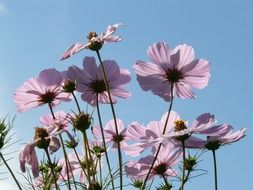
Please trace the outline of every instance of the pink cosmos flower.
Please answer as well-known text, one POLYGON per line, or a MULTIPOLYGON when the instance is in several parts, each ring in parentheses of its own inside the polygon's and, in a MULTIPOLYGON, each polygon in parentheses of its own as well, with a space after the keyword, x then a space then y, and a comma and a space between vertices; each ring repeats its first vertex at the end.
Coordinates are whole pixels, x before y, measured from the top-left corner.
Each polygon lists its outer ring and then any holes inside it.
MULTIPOLYGON (((175 146, 175 145, 171 143, 167 143, 163 146, 161 146, 161 150, 159 153, 153 168, 150 174, 148 179, 151 179, 156 176, 162 177, 163 176, 167 177, 168 176, 175 176, 176 172, 172 167, 178 163, 180 161, 181 149, 175 146)), ((137 180, 144 180, 147 174, 154 159, 154 155, 149 155, 151 156, 144 157, 140 159, 137 161, 130 161, 126 164, 125 169, 127 176, 132 179, 137 180)))
POLYGON ((26 168, 25 165, 26 163, 31 166, 31 169, 34 177, 38 177, 39 175, 39 165, 37 155, 35 151, 35 144, 33 142, 25 145, 21 150, 19 154, 19 156, 20 168, 22 172, 26 172, 26 168))
MULTIPOLYGON (((127 145, 126 141, 129 139, 126 133, 126 128, 125 128, 123 123, 122 120, 118 119, 115 121, 117 121, 118 133, 118 137, 116 133, 114 120, 112 118, 106 125, 104 129, 104 135, 106 144, 107 143, 112 143, 112 147, 113 149, 117 149, 117 142, 120 142, 121 149, 124 151, 127 145)), ((93 133, 97 139, 102 137, 101 130, 99 126, 97 126, 93 128, 93 133)))
POLYGON ((68 168, 66 166, 65 158, 61 158, 58 163, 59 166, 62 167, 61 174, 60 173, 61 178, 67 180, 67 171, 69 172, 69 176, 72 176, 72 174, 75 176, 79 176, 79 182, 82 183, 86 182, 87 180, 87 161, 90 168, 92 171, 93 169, 91 168, 96 166, 94 164, 97 162, 95 157, 92 157, 92 161, 87 159, 85 156, 79 155, 77 156, 73 151, 72 153, 68 155, 69 162, 69 166, 71 169, 71 171, 66 169, 68 168), (82 163, 83 167, 83 169, 81 165, 82 163), (79 163, 79 159, 80 161, 79 163), (85 170, 85 174, 84 172, 85 170))
POLYGON ((149 47, 147 53, 150 58, 152 63, 141 61, 137 61, 135 65, 133 66, 137 75, 137 79, 141 87, 145 91, 149 91, 150 89, 152 93, 161 97, 166 101, 170 101, 172 97, 171 96, 171 90, 173 87, 173 97, 175 93, 179 98, 194 98, 195 94, 193 93, 192 88, 202 89, 207 85, 210 77, 210 65, 207 60, 201 59, 195 59, 195 54, 193 48, 190 46, 185 44, 177 46, 175 49, 171 49, 165 42, 159 42, 154 44, 149 47))
POLYGON ((203 140, 202 146, 210 150, 215 150, 219 148, 221 146, 232 143, 238 141, 244 137, 246 136, 246 128, 243 128, 235 132, 234 133, 233 128, 231 125, 225 124, 221 124, 223 125, 217 125, 203 131, 201 131, 201 134, 203 134, 207 135, 207 138, 204 142, 203 140))
POLYGON ((110 25, 108 26, 105 32, 104 32, 98 36, 95 32, 91 32, 87 37, 89 41, 87 44, 77 43, 75 43, 68 48, 63 54, 60 60, 64 60, 79 52, 84 49, 88 49, 95 50, 98 48, 100 49, 102 47, 103 43, 118 42, 121 40, 121 37, 113 35, 119 26, 124 25, 121 23, 116 23, 118 24, 110 25))
MULTIPOLYGON (((67 76, 71 81, 77 81, 77 91, 82 92, 81 98, 92 106, 96 106, 97 102, 97 95, 98 97, 98 102, 101 103, 110 103, 110 102, 104 81, 101 65, 97 66, 94 57, 85 57, 83 63, 83 70, 75 66, 70 66, 67 72, 67 76)), ((108 81, 111 95, 114 103, 116 103, 115 97, 128 98, 131 94, 122 88, 123 86, 130 81, 130 73, 128 70, 119 68, 118 64, 112 60, 107 60, 103 62, 107 76, 108 81)))
POLYGON ((163 135, 163 130, 165 125, 165 121, 167 116, 167 112, 163 115, 160 121, 152 121, 145 127, 135 122, 130 125, 127 130, 127 134, 130 139, 138 142, 127 146, 125 151, 127 155, 133 156, 137 156, 143 151, 148 148, 156 149, 159 144, 162 143, 172 142, 178 146, 181 146, 182 143, 180 139, 183 138, 186 148, 203 148, 203 140, 196 137, 192 136, 192 134, 201 132, 207 129, 215 123, 215 119, 213 115, 207 113, 200 116, 194 121, 190 127, 187 128, 188 122, 181 120, 179 115, 175 111, 171 111, 169 119, 167 125, 165 133, 163 135))
POLYGON ((56 135, 55 131, 49 130, 51 129, 45 126, 40 128, 35 128, 35 135, 34 140, 24 146, 19 153, 19 159, 21 171, 24 172, 26 171, 25 167, 25 163, 31 166, 32 172, 34 177, 38 177, 39 173, 39 165, 37 157, 35 150, 35 146, 39 148, 48 148, 51 154, 57 151, 60 147, 60 141, 54 136, 56 135))
MULTIPOLYGON (((170 141, 179 146, 181 146, 183 141, 186 148, 202 148, 203 142, 203 140, 193 135, 195 134, 199 134, 203 131, 211 127, 216 121, 214 115, 207 113, 201 115, 194 120, 190 126, 188 126, 188 122, 181 119, 180 118, 180 117, 176 112, 172 111, 168 123, 168 132, 161 137, 161 142, 168 141, 170 141)), ((165 121, 166 114, 164 114, 161 120, 165 121)))
POLYGON ((141 152, 142 152, 146 149, 151 147, 152 149, 157 148, 158 144, 160 143, 160 139, 162 135, 163 131, 164 124, 160 121, 151 121, 146 127, 139 123, 138 122, 134 122, 129 125, 127 129, 127 135, 129 139, 136 142, 136 143, 127 146, 125 150, 125 154, 132 156, 139 156, 141 152))
POLYGON ((55 69, 48 69, 40 72, 39 77, 35 77, 28 80, 20 87, 15 91, 14 96, 14 100, 17 106, 17 110, 20 112, 24 112, 33 108, 40 106, 44 104, 51 104, 51 106, 53 106, 57 105, 62 101, 70 101, 70 98, 69 98, 71 94, 62 92, 61 82, 63 81, 63 77, 61 73, 55 69))
POLYGON ((63 111, 58 111, 54 113, 55 119, 53 118, 51 114, 49 114, 45 115, 40 118, 40 122, 46 127, 47 127, 47 132, 48 130, 49 134, 53 134, 55 136, 62 133, 66 133, 68 137, 73 145, 77 143, 74 138, 71 134, 67 129, 68 127, 69 121, 68 117, 69 115, 63 111))

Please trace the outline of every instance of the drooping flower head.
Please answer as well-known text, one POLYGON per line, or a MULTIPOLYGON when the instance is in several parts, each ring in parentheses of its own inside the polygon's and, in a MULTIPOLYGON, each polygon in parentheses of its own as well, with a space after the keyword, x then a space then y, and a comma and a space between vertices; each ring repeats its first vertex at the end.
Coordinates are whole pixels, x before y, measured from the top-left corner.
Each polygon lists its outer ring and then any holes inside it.
POLYGON ((55 137, 55 133, 49 128, 45 126, 46 127, 36 127, 35 130, 35 134, 33 140, 25 145, 21 150, 19 153, 19 159, 21 171, 24 172, 26 171, 26 164, 30 165, 32 170, 33 176, 38 178, 39 174, 39 164, 35 148, 36 147, 40 149, 48 149, 51 154, 57 151, 60 147, 60 141, 55 137))
POLYGON ((58 105, 61 101, 71 101, 70 96, 71 94, 63 92, 62 89, 61 84, 63 80, 63 77, 61 73, 55 69, 48 69, 40 72, 39 76, 37 77, 32 78, 24 82, 24 84, 15 91, 14 96, 14 100, 17 106, 17 110, 20 112, 24 112, 33 108, 40 106, 44 104, 49 104, 52 106, 58 105))
POLYGON ((95 51, 97 51, 102 48, 103 44, 106 43, 115 42, 119 42, 121 39, 121 37, 113 35, 117 28, 123 24, 121 23, 116 23, 118 24, 110 25, 108 26, 106 30, 106 31, 99 35, 95 32, 90 32, 87 37, 88 39, 88 43, 86 44, 79 43, 75 43, 68 48, 63 54, 61 58, 61 60, 64 60, 79 52, 84 49, 89 49, 95 51))
MULTIPOLYGON (((76 66, 72 66, 68 68, 67 75, 68 78, 73 81, 77 81, 77 91, 82 92, 81 98, 92 106, 96 106, 97 102, 97 95, 98 97, 98 103, 110 103, 108 94, 104 80, 101 65, 97 66, 94 57, 85 57, 83 63, 83 69, 81 69, 76 66)), ((111 95, 113 102, 116 103, 115 97, 128 98, 130 95, 130 93, 123 89, 124 85, 130 81, 130 72, 125 69, 121 69, 115 61, 111 60, 105 60, 103 63, 107 77, 111 95)))
POLYGON ((202 89, 207 85, 209 80, 210 74, 210 65, 207 60, 201 59, 195 59, 195 54, 193 48, 190 46, 185 44, 177 46, 175 49, 171 49, 165 42, 159 42, 154 44, 149 47, 147 52, 152 62, 152 63, 141 61, 137 61, 135 65, 133 66, 137 75, 137 79, 141 87, 145 91, 150 91, 156 95, 160 96, 166 101, 170 101, 172 97, 171 96, 171 90, 173 90, 173 97, 175 93, 179 98, 194 98, 195 94, 193 93, 192 88, 202 89))

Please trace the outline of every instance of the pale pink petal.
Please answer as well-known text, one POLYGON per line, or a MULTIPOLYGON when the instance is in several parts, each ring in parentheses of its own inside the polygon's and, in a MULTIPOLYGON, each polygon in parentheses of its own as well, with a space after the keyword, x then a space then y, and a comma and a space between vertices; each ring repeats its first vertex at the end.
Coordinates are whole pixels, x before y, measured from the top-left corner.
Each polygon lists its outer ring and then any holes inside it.
POLYGON ((76 43, 72 45, 63 53, 63 55, 61 57, 60 61, 61 59, 61 61, 66 59, 77 53, 86 48, 86 46, 80 43, 76 43))
POLYGON ((170 64, 170 51, 171 51, 168 45, 164 42, 159 42, 149 46, 149 47, 147 51, 149 57, 152 61, 152 62, 161 66, 165 64, 170 64))

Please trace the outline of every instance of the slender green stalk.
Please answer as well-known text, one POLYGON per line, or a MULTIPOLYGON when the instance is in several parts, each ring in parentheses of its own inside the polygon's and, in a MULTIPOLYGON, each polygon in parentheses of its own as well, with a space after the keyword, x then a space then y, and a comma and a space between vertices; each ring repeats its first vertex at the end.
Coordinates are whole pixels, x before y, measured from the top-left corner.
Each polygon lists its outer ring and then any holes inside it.
MULTIPOLYGON (((143 190, 145 189, 146 183, 150 174, 152 170, 156 160, 160 151, 162 144, 163 143, 160 143, 156 152, 154 159, 146 176, 144 180, 143 184, 141 188, 143 190)), ((169 107, 166 118, 163 130, 163 133, 161 134, 165 134, 169 118, 172 108, 174 98, 173 95, 173 90, 174 86, 172 83, 171 88, 171 99, 169 107)))
POLYGON ((182 171, 181 186, 180 190, 184 190, 185 178, 185 162, 186 158, 185 153, 185 142, 186 141, 182 140, 182 144, 183 154, 183 160, 182 171))
POLYGON ((19 189, 22 190, 22 189, 17 179, 11 169, 4 157, 0 151, 0 157, 3 161, 4 163, 11 175, 19 189))
POLYGON ((112 172, 109 159, 108 155, 107 150, 105 139, 103 127, 102 121, 101 117, 99 104, 98 101, 98 93, 97 96, 97 110, 99 122, 102 136, 103 144, 105 150, 105 154, 107 165, 109 170, 109 174, 111 179, 112 188, 113 190, 115 189, 114 185, 114 181, 112 172))
MULTIPOLYGON (((93 157, 92 159, 91 152, 89 146, 88 137, 87 139, 87 134, 85 131, 83 134, 84 142, 86 146, 88 153, 87 157, 89 161, 93 164, 94 164, 93 161, 93 157)), ((92 164, 91 170, 92 168, 91 173, 93 177, 93 180, 95 180, 95 174, 94 170, 95 168, 93 166, 92 164)))
POLYGON ((73 91, 72 94, 73 98, 74 96, 74 100, 76 104, 77 108, 80 114, 81 112, 81 110, 79 104, 75 95, 73 91))
POLYGON ((168 182, 165 176, 163 174, 162 177, 168 190, 172 187, 171 186, 168 182))
POLYGON ((54 171, 53 163, 52 162, 47 148, 43 149, 45 150, 48 160, 51 170, 52 176, 53 176, 53 180, 55 185, 55 188, 58 190, 59 188, 57 183, 57 179, 54 171))
POLYGON ((81 161, 79 157, 75 148, 74 147, 74 152, 82 169, 86 178, 87 180, 88 178, 88 177, 82 162, 81 161))
MULTIPOLYGON (((92 157, 90 151, 88 140, 86 132, 84 132, 83 135, 83 140, 84 146, 86 157, 86 159, 91 161, 92 163, 92 157)), ((76 97, 74 93, 72 91, 72 94, 74 98, 74 100, 76 104, 79 114, 81 113, 81 109, 76 97)), ((87 170, 89 182, 90 182, 90 173, 89 171, 90 169, 88 165, 88 161, 86 164, 87 164, 87 170)), ((96 173, 93 171, 92 171, 92 174, 96 173)), ((94 175, 93 176, 93 178, 95 178, 94 175)))
MULTIPOLYGON (((60 140, 64 155, 66 167, 67 177, 68 184, 67 182, 68 186, 68 189, 71 190, 70 178, 69 173, 69 162, 68 158, 64 144, 63 139, 61 134, 59 134, 60 140)), ((51 112, 51 114, 54 120, 55 119, 56 119, 51 105, 49 102, 48 106, 49 104, 49 108, 51 112)))
POLYGON ((71 170, 68 157, 67 154, 64 144, 63 139, 61 134, 59 134, 61 144, 63 151, 63 152, 65 159, 66 168, 67 176, 68 186, 69 190, 71 190, 70 180, 69 171, 70 170, 71 170))
POLYGON ((91 178, 90 173, 91 175, 89 164, 89 157, 87 148, 87 144, 86 143, 84 133, 83 136, 83 142, 84 146, 85 154, 86 161, 85 161, 87 172, 88 181, 91 186, 91 178))
POLYGON ((101 189, 104 189, 102 188, 103 184, 102 173, 102 171, 101 158, 99 158, 98 162, 99 166, 100 180, 101 189))
MULTIPOLYGON (((104 66, 100 55, 99 51, 96 51, 98 57, 100 62, 104 79, 105 83, 106 90, 107 90, 111 108, 114 121, 116 134, 117 136, 119 135, 117 123, 116 118, 116 114, 114 108, 112 99, 108 82, 104 66)), ((123 180, 122 163, 122 156, 120 147, 120 143, 121 142, 117 141, 118 158, 119 166, 120 182, 120 190, 122 190, 123 184, 123 180)))
POLYGON ((217 166, 216 157, 215 150, 212 150, 213 159, 214 163, 214 174, 215 186, 215 190, 218 190, 218 183, 217 170, 217 166))

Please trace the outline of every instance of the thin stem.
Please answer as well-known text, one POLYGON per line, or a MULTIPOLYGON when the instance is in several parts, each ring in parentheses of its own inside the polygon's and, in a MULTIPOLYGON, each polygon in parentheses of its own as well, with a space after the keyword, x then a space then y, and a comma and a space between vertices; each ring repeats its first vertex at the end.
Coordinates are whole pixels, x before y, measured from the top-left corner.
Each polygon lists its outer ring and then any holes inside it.
POLYGON ((99 158, 98 160, 99 168, 100 173, 99 171, 100 175, 100 181, 101 189, 104 189, 102 187, 103 183, 102 178, 102 169, 101 162, 101 158, 99 158))
MULTIPOLYGON (((67 182, 68 186, 68 189, 71 190, 70 180, 69 173, 69 162, 68 158, 64 144, 63 139, 61 134, 59 134, 60 139, 62 148, 63 150, 65 161, 66 166, 67 178, 68 184, 67 182)), ((52 106, 50 103, 48 105, 51 112, 51 114, 54 120, 56 119, 56 118, 53 111, 52 106)))
POLYGON ((57 179, 55 174, 54 169, 50 156, 47 148, 43 149, 45 150, 48 160, 51 170, 52 173, 55 186, 56 189, 58 190, 59 188, 57 183, 57 179))
POLYGON ((214 178, 215 182, 215 190, 218 190, 218 183, 217 170, 217 166, 216 157, 215 150, 212 150, 214 165, 214 176, 215 180, 214 178))
POLYGON ((111 179, 112 189, 114 190, 115 186, 114 188, 114 183, 113 176, 111 168, 109 159, 108 155, 107 150, 105 139, 103 126, 101 117, 99 104, 98 101, 98 93, 97 96, 97 110, 99 122, 102 136, 103 145, 105 150, 105 154, 107 165, 109 170, 109 174, 111 179))
MULTIPOLYGON (((119 135, 117 123, 116 118, 116 114, 114 108, 112 99, 108 82, 104 66, 100 55, 99 51, 96 51, 98 57, 100 62, 104 79, 105 83, 106 91, 108 92, 108 96, 110 101, 110 104, 114 121, 116 134, 117 136, 119 135)), ((119 165, 120 181, 120 190, 122 190, 123 184, 123 180, 122 163, 122 156, 120 147, 120 143, 121 142, 117 141, 118 158, 119 165)))
POLYGON ((171 186, 168 182, 165 176, 163 174, 162 177, 168 190, 172 187, 171 186))
POLYGON ((180 190, 184 190, 185 178, 185 159, 186 161, 185 152, 185 142, 186 141, 182 140, 182 144, 183 154, 183 162, 182 171, 181 186, 180 190))
POLYGON ((0 153, 0 158, 2 159, 4 163, 11 175, 19 189, 22 190, 22 189, 17 179, 11 169, 7 162, 3 156, 1 152, 0 153))
MULTIPOLYGON (((160 143, 157 149, 154 159, 146 176, 141 188, 143 190, 145 189, 146 183, 150 174, 152 170, 156 160, 160 151, 162 144, 163 143, 160 143)), ((173 89, 174 85, 172 83, 171 86, 171 99, 169 107, 166 118, 163 130, 163 133, 161 134, 165 134, 169 118, 172 108, 174 98, 173 93, 173 89)))
MULTIPOLYGON (((93 164, 95 164, 93 162, 93 158, 92 158, 90 149, 88 140, 87 135, 87 134, 85 131, 83 134, 84 140, 84 144, 85 142, 88 151, 88 155, 87 158, 89 155, 89 161, 93 164)), ((95 174, 94 169, 95 169, 92 164, 91 171, 91 173, 93 177, 93 180, 95 180, 95 174)))
POLYGON ((87 170, 87 175, 89 184, 91 185, 91 179, 90 174, 91 174, 89 166, 89 160, 90 162, 88 154, 87 145, 85 141, 85 136, 83 133, 83 141, 85 153, 85 160, 86 158, 85 162, 87 170))
POLYGON ((75 95, 73 91, 72 94, 73 98, 74 96, 74 100, 76 104, 77 108, 80 114, 81 112, 81 110, 79 104, 75 95))
POLYGON ((82 169, 86 178, 88 179, 88 177, 84 167, 79 157, 75 148, 74 147, 74 152, 82 169))
POLYGON ((71 190, 70 180, 69 171, 70 169, 71 171, 69 161, 66 150, 64 144, 63 139, 61 134, 59 134, 60 140, 62 146, 63 152, 65 158, 66 170, 67 174, 68 188, 71 190))

